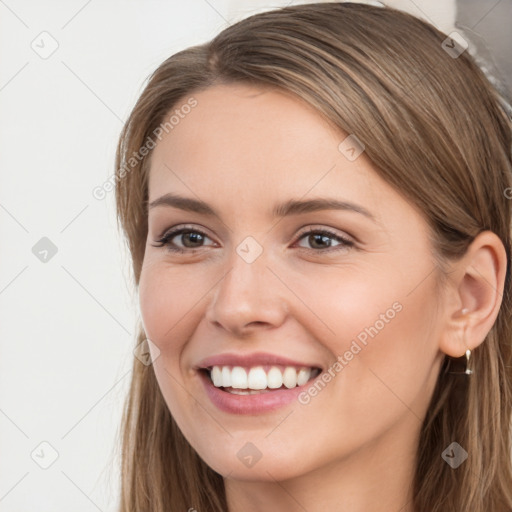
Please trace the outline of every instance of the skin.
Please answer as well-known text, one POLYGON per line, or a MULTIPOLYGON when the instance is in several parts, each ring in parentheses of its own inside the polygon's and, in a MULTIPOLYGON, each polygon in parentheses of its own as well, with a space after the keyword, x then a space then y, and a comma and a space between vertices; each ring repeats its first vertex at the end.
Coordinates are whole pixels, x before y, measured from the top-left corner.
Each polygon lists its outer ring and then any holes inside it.
POLYGON ((410 489, 420 428, 429 404, 444 353, 459 358, 483 341, 498 313, 506 267, 506 253, 498 237, 489 231, 477 236, 464 258, 451 268, 448 283, 438 295, 435 286, 439 271, 431 255, 426 222, 412 205, 378 176, 364 152, 352 162, 337 147, 348 135, 331 126, 313 109, 290 94, 239 84, 217 85, 193 95, 199 104, 154 147, 149 178, 149 203, 168 192, 209 202, 217 217, 160 205, 149 210, 147 244, 139 288, 140 306, 145 332, 153 344, 154 370, 167 405, 187 440, 210 467, 225 477, 229 511, 249 511, 412 511, 410 489), (194 366, 204 357, 228 352, 272 352, 329 368, 365 328, 371 326, 397 302, 403 307, 306 406, 296 401, 275 411, 257 415, 235 415, 220 411, 207 397, 194 366), (311 199, 325 196, 353 202, 371 211, 375 221, 353 211, 327 210, 272 219, 270 211, 275 204, 291 199, 311 199), (156 241, 171 228, 185 223, 207 235, 201 239, 178 235, 171 240, 189 253, 172 253, 156 241), (264 249, 261 255, 249 265, 235 249, 249 235, 264 249), (308 227, 328 229, 355 242, 351 248, 331 237, 327 242, 301 234, 308 227), (249 441, 261 452, 261 459, 251 467, 245 467, 236 454, 249 441))

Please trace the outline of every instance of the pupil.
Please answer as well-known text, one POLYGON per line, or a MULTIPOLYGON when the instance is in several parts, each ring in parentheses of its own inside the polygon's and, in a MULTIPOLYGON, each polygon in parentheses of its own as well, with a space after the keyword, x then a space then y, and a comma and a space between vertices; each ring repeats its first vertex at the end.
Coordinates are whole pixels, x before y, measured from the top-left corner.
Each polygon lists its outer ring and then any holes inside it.
MULTIPOLYGON (((316 234, 309 236, 316 242, 319 237, 320 240, 325 242, 327 240, 328 242, 329 238, 330 237, 320 234, 316 234)), ((329 246, 329 243, 326 243, 327 246, 329 246)), ((314 245, 314 244, 315 243, 311 244, 314 245)))
POLYGON ((186 240, 188 236, 189 242, 191 238, 192 240, 192 244, 194 244, 194 238, 196 238, 195 242, 201 242, 202 235, 199 233, 186 233, 185 235, 184 233, 185 240, 186 240))

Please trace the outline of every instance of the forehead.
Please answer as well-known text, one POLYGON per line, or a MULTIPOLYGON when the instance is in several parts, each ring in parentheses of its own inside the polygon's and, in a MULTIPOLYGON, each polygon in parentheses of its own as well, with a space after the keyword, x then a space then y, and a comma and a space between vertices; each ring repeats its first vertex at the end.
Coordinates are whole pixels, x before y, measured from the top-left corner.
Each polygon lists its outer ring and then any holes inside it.
POLYGON ((174 159, 201 157, 213 152, 217 160, 246 162, 246 166, 256 158, 264 160, 267 155, 274 158, 278 155, 283 159, 294 160, 299 150, 302 156, 319 154, 319 149, 330 150, 335 154, 337 150, 337 142, 341 134, 328 126, 318 113, 303 101, 289 94, 273 90, 261 89, 238 84, 215 86, 193 95, 197 103, 164 137, 155 150, 156 155, 172 149, 174 159))
POLYGON ((248 218, 256 211, 270 212, 273 205, 291 199, 325 197, 336 197, 363 205, 380 219, 383 215, 396 217, 403 216, 404 200, 378 175, 364 152, 354 160, 348 159, 338 147, 349 135, 326 121, 314 108, 290 93, 239 84, 214 86, 186 97, 173 107, 173 113, 193 97, 196 105, 180 116, 178 122, 165 134, 153 150, 149 180, 149 203, 167 192, 200 199, 209 203, 217 211, 224 211, 227 215, 248 218))

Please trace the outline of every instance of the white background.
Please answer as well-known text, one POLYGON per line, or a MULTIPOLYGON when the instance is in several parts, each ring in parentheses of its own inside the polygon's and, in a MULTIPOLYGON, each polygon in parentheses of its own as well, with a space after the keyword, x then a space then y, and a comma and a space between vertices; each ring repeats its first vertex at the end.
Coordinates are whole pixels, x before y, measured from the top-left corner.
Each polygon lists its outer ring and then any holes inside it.
MULTIPOLYGON (((181 2, 118 0, 76 0, 64 2, 0 0, 0 475, 0 512, 64 512, 115 511, 119 492, 116 447, 122 407, 129 382, 138 305, 130 283, 130 260, 117 230, 113 191, 103 200, 94 199, 91 191, 110 177, 114 170, 114 154, 118 135, 149 74, 168 56, 186 47, 209 40, 227 25, 234 12, 228 2, 197 0, 181 2), (33 254, 33 247, 45 236, 57 247, 57 253, 44 263, 33 254), (58 43, 55 53, 44 59, 30 45, 47 50, 58 43)), ((493 53, 510 47, 510 41, 496 39, 497 26, 510 26, 511 1, 467 3, 468 11, 462 13, 470 26, 479 21, 480 28, 492 35, 493 53), (467 14, 473 4, 473 18, 467 14)), ((509 61, 500 53, 504 68, 509 61)))

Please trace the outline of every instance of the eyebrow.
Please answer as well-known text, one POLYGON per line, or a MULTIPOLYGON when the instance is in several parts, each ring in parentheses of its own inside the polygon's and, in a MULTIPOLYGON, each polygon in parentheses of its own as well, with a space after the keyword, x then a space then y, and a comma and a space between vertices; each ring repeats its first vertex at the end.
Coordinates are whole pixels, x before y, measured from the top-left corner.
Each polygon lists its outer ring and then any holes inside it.
MULTIPOLYGON (((271 213, 273 217, 282 217, 307 213, 323 210, 336 210, 351 211, 365 216, 375 222, 377 222, 375 216, 365 208, 352 202, 330 198, 318 198, 309 200, 289 200, 274 207, 271 213)), ((193 212, 208 216, 218 216, 216 211, 207 203, 198 199, 190 198, 168 193, 154 200, 148 205, 148 210, 161 206, 173 207, 187 211, 193 212)))

